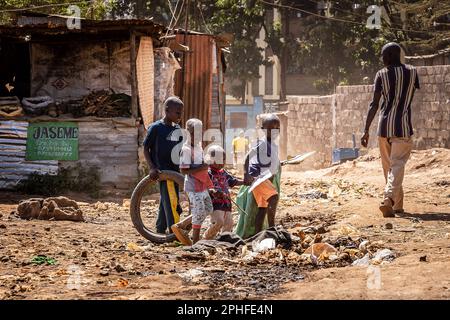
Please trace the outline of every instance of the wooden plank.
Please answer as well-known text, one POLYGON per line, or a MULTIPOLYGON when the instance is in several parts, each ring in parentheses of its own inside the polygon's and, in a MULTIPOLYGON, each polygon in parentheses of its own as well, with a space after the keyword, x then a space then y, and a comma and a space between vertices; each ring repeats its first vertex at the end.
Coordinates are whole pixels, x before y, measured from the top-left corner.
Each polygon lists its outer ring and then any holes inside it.
POLYGON ((131 82, 131 104, 132 116, 135 118, 139 117, 138 116, 138 92, 137 88, 136 65, 136 34, 134 30, 130 30, 130 60, 131 82))
POLYGON ((150 124, 154 122, 154 67, 153 44, 151 37, 141 37, 140 40, 136 64, 136 71, 139 107, 143 120, 144 127, 147 128, 150 124))

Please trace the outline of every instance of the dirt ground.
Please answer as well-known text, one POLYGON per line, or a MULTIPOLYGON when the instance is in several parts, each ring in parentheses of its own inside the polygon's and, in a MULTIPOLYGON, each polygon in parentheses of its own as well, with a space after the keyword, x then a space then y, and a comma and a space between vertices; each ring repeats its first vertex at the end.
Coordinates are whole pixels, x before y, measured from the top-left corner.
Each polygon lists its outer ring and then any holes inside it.
MULTIPOLYGON (((283 172, 281 198, 276 222, 303 240, 292 249, 277 249, 261 253, 253 259, 240 252, 227 252, 223 250, 194 252, 181 247, 176 243, 157 245, 150 243, 139 235, 133 227, 129 216, 127 199, 115 198, 96 200, 80 195, 68 195, 79 203, 86 222, 27 220, 20 219, 15 212, 18 201, 32 196, 4 192, 0 193, 0 299, 450 299, 450 149, 434 149, 414 152, 408 164, 404 184, 406 213, 395 218, 383 218, 378 210, 384 183, 380 161, 376 149, 356 161, 321 170, 301 172, 283 172), (340 258, 333 261, 328 257, 314 261, 302 259, 307 242, 329 242, 339 250, 340 258), (374 263, 369 266, 352 266, 353 261, 364 256, 360 244, 366 239, 373 250, 390 249, 396 256, 394 260, 374 263)), ((156 201, 146 201, 148 215, 156 212, 156 201)))

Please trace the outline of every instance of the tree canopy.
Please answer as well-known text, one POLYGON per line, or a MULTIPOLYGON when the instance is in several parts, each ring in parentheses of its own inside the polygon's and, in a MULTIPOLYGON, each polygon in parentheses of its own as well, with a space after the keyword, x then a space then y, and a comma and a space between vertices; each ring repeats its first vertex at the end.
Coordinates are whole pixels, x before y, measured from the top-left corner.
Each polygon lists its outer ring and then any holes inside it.
POLYGON ((266 29, 266 41, 274 53, 279 56, 284 68, 281 75, 291 72, 297 72, 318 77, 315 85, 321 92, 331 92, 337 84, 359 84, 367 77, 372 78, 376 69, 380 67, 379 53, 381 46, 390 41, 400 42, 408 55, 433 53, 450 45, 449 17, 450 3, 445 1, 431 0, 399 0, 395 1, 351 0, 330 1, 308 0, 201 0, 197 1, 181 0, 87 0, 83 1, 71 0, 0 0, 0 22, 4 23, 8 21, 10 14, 26 8, 39 12, 54 14, 67 14, 68 4, 77 4, 81 9, 82 17, 94 19, 112 19, 138 17, 143 18, 150 18, 171 28, 184 28, 185 16, 189 12, 189 28, 198 31, 217 34, 228 33, 234 36, 227 59, 228 65, 227 76, 235 81, 230 94, 241 99, 245 94, 245 86, 247 82, 258 78, 259 66, 265 62, 256 43, 261 27, 266 29), (367 28, 366 24, 371 13, 366 10, 375 3, 382 9, 380 30, 367 28), (282 19, 274 23, 268 23, 265 18, 268 10, 280 10, 282 19), (295 19, 299 20, 302 28, 299 32, 289 31, 289 23, 295 19))

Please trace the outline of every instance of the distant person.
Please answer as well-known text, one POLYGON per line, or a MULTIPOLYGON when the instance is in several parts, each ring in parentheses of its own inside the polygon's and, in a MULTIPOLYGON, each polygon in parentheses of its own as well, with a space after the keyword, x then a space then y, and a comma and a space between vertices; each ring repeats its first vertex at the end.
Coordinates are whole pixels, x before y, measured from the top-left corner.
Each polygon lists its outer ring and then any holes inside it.
MULTIPOLYGON (((173 162, 171 155, 174 147, 181 141, 175 131, 181 129, 179 125, 183 111, 183 102, 177 97, 168 97, 164 104, 165 110, 165 115, 162 119, 152 123, 148 129, 147 135, 143 143, 144 149, 144 155, 149 167, 149 175, 152 180, 158 180, 161 170, 170 170, 179 172, 179 166, 173 162)), ((182 210, 179 204, 179 186, 170 180, 159 182, 160 194, 160 202, 156 225, 157 232, 164 235, 168 229, 171 233, 170 226, 178 222, 182 210)))
POLYGON ((234 161, 234 165, 238 172, 242 173, 246 154, 248 150, 248 145, 249 143, 247 139, 245 138, 243 130, 240 130, 238 136, 233 139, 232 142, 234 161))
POLYGON ((391 42, 384 46, 381 53, 385 67, 377 72, 375 79, 375 88, 373 98, 368 111, 364 133, 361 139, 361 145, 367 148, 369 139, 369 129, 379 107, 380 98, 383 97, 378 126, 378 141, 386 184, 384 192, 384 198, 379 207, 384 217, 394 217, 396 213, 403 213, 403 190, 402 186, 406 162, 409 158, 413 145, 412 139, 413 131, 411 119, 411 103, 414 95, 415 89, 419 89, 419 81, 416 68, 401 63, 401 48, 397 43, 391 42))

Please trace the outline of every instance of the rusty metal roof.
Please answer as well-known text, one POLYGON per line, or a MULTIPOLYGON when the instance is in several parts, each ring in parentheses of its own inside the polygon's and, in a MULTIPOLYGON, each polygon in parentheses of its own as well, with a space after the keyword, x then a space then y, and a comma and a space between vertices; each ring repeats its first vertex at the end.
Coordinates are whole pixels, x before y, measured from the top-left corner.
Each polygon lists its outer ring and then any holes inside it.
POLYGON ((167 29, 164 26, 147 19, 130 19, 108 20, 99 20, 81 19, 81 29, 69 29, 67 26, 67 17, 61 16, 50 16, 36 15, 32 16, 27 15, 23 16, 19 16, 14 23, 5 25, 0 25, 0 35, 13 35, 34 34, 44 34, 48 35, 57 34, 77 34, 113 31, 115 30, 124 31, 134 28, 134 29, 146 31, 159 35, 167 29))
POLYGON ((183 124, 190 118, 197 118, 201 120, 205 129, 210 128, 212 103, 212 87, 213 57, 214 39, 211 35, 191 34, 186 34, 186 44, 184 40, 185 35, 180 33, 176 35, 176 41, 189 47, 189 51, 185 54, 186 58, 184 76, 184 91, 183 88, 183 69, 177 72, 175 83, 175 93, 182 98, 185 106, 183 120, 183 124))

